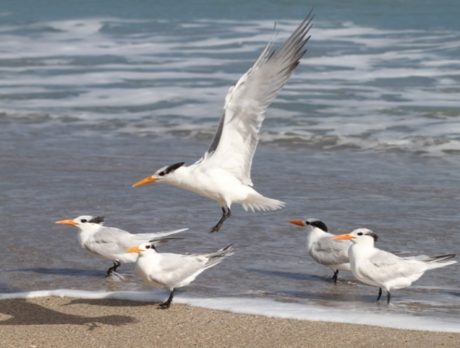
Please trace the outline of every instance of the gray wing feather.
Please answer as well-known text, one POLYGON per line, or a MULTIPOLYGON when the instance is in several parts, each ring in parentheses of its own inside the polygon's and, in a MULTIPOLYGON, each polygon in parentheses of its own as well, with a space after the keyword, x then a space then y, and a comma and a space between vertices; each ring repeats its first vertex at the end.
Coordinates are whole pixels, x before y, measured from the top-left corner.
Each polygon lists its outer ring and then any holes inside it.
POLYGON ((87 242, 87 246, 92 251, 98 254, 106 257, 110 257, 114 255, 127 253, 128 248, 147 242, 151 240, 156 241, 160 241, 164 238, 168 238, 168 236, 188 230, 188 228, 165 232, 138 234, 132 234, 126 231, 112 227, 105 227, 94 234, 93 238, 87 242))
POLYGON ((348 249, 351 244, 350 242, 333 240, 329 237, 324 237, 319 240, 314 245, 311 251, 311 255, 315 260, 324 265, 335 265, 340 264, 349 263, 348 249))
POLYGON ((221 117, 221 119, 220 119, 217 131, 214 136, 210 146, 205 156, 208 155, 212 154, 217 148, 221 137, 224 125, 225 119, 225 112, 221 117))
POLYGON ((309 39, 308 33, 311 28, 313 18, 310 12, 307 16, 281 47, 277 49, 269 42, 254 64, 240 79, 234 87, 230 88, 225 101, 224 114, 221 118, 217 131, 207 152, 199 162, 205 162, 210 166, 216 165, 225 169, 232 173, 246 184, 252 185, 250 174, 252 162, 259 138, 259 131, 265 117, 265 111, 274 99, 277 93, 284 85, 306 51, 305 46, 309 39))
POLYGON ((388 252, 379 249, 376 253, 369 258, 370 266, 360 269, 360 273, 366 277, 381 284, 399 278, 417 279, 423 273, 425 269, 420 261, 413 259, 402 258, 388 252))

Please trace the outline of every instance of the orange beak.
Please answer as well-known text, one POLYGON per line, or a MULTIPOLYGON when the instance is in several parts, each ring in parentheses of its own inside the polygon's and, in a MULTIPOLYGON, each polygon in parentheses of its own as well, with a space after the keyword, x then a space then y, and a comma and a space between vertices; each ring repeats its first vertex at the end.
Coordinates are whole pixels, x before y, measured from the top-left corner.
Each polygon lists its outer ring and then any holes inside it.
POLYGON ((63 224, 67 225, 76 226, 76 223, 71 219, 64 219, 66 220, 61 220, 54 222, 57 224, 63 224))
POLYGON ((150 176, 148 176, 138 181, 131 186, 133 187, 137 187, 149 184, 156 183, 154 182, 158 181, 158 178, 150 176))
POLYGON ((305 222, 299 219, 293 219, 295 220, 290 220, 289 223, 299 226, 303 227, 305 226, 305 222))
POLYGON ((350 234, 343 234, 330 238, 333 240, 350 240, 354 238, 355 237, 350 234))
POLYGON ((138 253, 142 251, 137 245, 136 247, 132 247, 128 249, 128 252, 134 253, 138 253))

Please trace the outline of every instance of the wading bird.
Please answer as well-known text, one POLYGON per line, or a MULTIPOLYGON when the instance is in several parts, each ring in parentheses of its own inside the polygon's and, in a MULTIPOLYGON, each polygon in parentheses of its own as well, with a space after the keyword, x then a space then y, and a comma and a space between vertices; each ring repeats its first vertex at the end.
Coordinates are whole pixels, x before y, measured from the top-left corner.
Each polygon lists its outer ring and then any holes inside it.
POLYGON ((332 240, 333 234, 328 233, 328 229, 325 223, 319 220, 313 218, 309 218, 304 221, 299 219, 290 220, 289 222, 298 226, 305 227, 308 233, 307 240, 307 250, 310 256, 319 264, 329 267, 334 273, 332 278, 336 284, 337 281, 339 270, 350 271, 350 266, 348 254, 348 249, 351 245, 351 242, 347 241, 332 240))
POLYGON ((350 264, 353 275, 360 281, 368 285, 374 286, 379 288, 379 293, 376 301, 380 301, 383 287, 387 292, 387 302, 389 305, 391 298, 390 290, 405 288, 409 286, 423 275, 425 271, 443 267, 457 263, 452 259, 457 255, 449 254, 431 257, 424 255, 409 257, 399 257, 389 252, 373 247, 378 238, 377 234, 371 230, 366 228, 359 228, 348 234, 339 235, 332 238, 338 240, 351 240, 353 244, 349 249, 350 264))
POLYGON ((233 247, 230 245, 213 253, 184 255, 171 253, 159 253, 154 244, 149 243, 145 243, 138 246, 128 249, 129 252, 139 254, 137 261, 136 267, 139 272, 147 282, 153 283, 169 289, 170 293, 168 299, 160 304, 158 308, 165 309, 169 308, 174 296, 175 290, 177 288, 185 287, 195 280, 198 275, 207 269, 219 264, 224 258, 233 254, 233 247))
POLYGON ((84 215, 76 218, 56 221, 56 224, 62 224, 74 226, 80 229, 78 236, 81 247, 95 254, 112 261, 113 265, 107 271, 106 276, 112 275, 122 263, 136 263, 137 255, 127 252, 128 248, 139 245, 141 243, 150 242, 155 245, 162 243, 175 238, 170 236, 188 230, 188 228, 181 229, 165 232, 134 234, 128 232, 114 227, 107 227, 103 225, 104 218, 99 216, 94 216, 84 215))

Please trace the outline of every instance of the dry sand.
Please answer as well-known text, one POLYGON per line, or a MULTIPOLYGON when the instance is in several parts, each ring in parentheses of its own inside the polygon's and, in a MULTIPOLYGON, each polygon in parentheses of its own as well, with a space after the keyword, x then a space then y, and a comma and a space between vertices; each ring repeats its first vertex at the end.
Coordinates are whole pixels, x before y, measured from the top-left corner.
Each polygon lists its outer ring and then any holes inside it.
POLYGON ((460 334, 401 330, 359 325, 280 319, 210 310, 175 304, 168 310, 158 310, 156 304, 117 300, 92 300, 46 297, 25 300, 21 299, 0 301, 0 347, 179 347, 374 347, 460 347, 460 334))

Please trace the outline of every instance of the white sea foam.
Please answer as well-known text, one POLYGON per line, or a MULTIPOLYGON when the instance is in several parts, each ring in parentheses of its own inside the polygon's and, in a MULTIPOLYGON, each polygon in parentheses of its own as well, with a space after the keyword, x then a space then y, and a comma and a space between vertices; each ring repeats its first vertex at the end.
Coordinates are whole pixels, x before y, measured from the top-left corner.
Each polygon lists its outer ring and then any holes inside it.
MULTIPOLYGON (((460 320, 434 317, 425 317, 391 313, 381 311, 371 312, 349 308, 345 309, 314 305, 279 302, 267 299, 225 297, 213 298, 193 298, 179 295, 175 297, 174 302, 188 305, 237 313, 253 314, 279 318, 287 318, 301 320, 307 320, 371 325, 391 328, 417 330, 449 332, 460 332, 460 320)), ((59 289, 14 293, 0 294, 0 300, 33 298, 50 296, 89 299, 119 299, 135 301, 151 301, 158 302, 164 300, 164 294, 150 291, 126 291, 112 292, 59 289)))
MULTIPOLYGON (((274 38, 278 42, 290 34, 299 21, 281 20, 273 31, 274 20, 239 21, 235 20, 198 20, 187 22, 128 20, 108 17, 42 22, 18 26, 10 25, 0 26, 0 59, 4 62, 1 66, 0 96, 5 116, 22 114, 49 114, 56 118, 70 118, 93 123, 110 118, 118 119, 119 130, 142 134, 150 133, 157 135, 179 131, 192 135, 206 133, 214 129, 227 91, 249 67, 268 41, 274 38), (143 29, 138 32, 132 30, 132 24, 143 29), (142 127, 126 123, 137 120, 142 127), (163 29, 164 23, 168 23, 168 30, 163 29)), ((444 30, 387 30, 357 25, 351 22, 333 23, 315 21, 308 54, 268 112, 270 118, 277 118, 276 127, 263 128, 262 141, 299 141, 320 146, 349 146, 384 151, 389 148, 439 155, 458 150, 458 138, 447 130, 458 129, 460 112, 458 60, 456 53, 459 47, 460 32, 444 30), (435 124, 432 119, 443 120, 435 124)))

